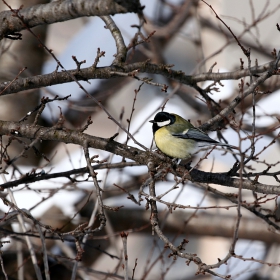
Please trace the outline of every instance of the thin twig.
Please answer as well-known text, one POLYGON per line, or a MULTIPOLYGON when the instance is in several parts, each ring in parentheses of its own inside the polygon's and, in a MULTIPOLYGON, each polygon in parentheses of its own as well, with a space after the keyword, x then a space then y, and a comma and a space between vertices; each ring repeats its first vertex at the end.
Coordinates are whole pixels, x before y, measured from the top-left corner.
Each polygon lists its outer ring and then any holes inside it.
POLYGON ((127 243, 127 239, 128 233, 123 232, 120 234, 123 244, 123 254, 124 266, 123 271, 124 269, 124 280, 128 280, 128 256, 127 243))

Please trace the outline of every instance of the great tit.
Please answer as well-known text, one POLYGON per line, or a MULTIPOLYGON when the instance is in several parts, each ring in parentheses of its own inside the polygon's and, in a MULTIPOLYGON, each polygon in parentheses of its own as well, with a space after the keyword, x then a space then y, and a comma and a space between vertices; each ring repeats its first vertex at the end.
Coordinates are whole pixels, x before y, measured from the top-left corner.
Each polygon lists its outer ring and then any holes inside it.
POLYGON ((165 154, 173 158, 182 159, 189 159, 195 151, 199 148, 211 145, 218 146, 226 146, 230 148, 236 149, 236 147, 218 142, 210 138, 207 134, 195 127, 188 121, 178 115, 172 113, 164 112, 160 112, 155 115, 154 120, 150 120, 151 123, 153 123, 153 130, 154 140, 158 149, 165 154))

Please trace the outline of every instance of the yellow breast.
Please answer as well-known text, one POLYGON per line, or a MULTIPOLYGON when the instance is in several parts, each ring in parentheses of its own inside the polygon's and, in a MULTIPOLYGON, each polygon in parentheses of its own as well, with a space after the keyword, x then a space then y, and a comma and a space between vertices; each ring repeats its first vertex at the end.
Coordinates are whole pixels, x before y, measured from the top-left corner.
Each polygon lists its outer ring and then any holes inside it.
POLYGON ((196 142, 193 140, 177 138, 173 136, 169 133, 166 133, 167 131, 165 127, 162 128, 156 131, 154 137, 156 145, 160 151, 169 156, 174 158, 185 159, 189 158, 192 154, 194 151, 196 146, 196 142))

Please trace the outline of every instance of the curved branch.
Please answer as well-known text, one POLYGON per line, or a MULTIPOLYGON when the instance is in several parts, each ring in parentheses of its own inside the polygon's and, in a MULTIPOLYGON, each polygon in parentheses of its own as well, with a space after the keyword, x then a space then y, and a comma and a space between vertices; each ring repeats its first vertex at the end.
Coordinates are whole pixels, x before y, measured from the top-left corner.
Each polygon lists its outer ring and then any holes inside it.
POLYGON ((139 0, 132 0, 128 1, 122 0, 117 1, 111 0, 94 0, 96 1, 80 0, 76 1, 68 0, 66 1, 55 1, 47 4, 35 5, 31 7, 18 10, 4 11, 0 13, 0 39, 13 35, 27 27, 31 28, 38 25, 49 24, 65 21, 81 17, 113 15, 120 13, 128 13, 132 12, 141 14, 144 7, 142 7, 139 0))
POLYGON ((119 29, 115 23, 110 16, 101 16, 101 19, 105 22, 106 26, 110 31, 115 41, 117 49, 117 53, 113 62, 112 65, 118 65, 126 61, 127 49, 124 42, 123 37, 119 29))

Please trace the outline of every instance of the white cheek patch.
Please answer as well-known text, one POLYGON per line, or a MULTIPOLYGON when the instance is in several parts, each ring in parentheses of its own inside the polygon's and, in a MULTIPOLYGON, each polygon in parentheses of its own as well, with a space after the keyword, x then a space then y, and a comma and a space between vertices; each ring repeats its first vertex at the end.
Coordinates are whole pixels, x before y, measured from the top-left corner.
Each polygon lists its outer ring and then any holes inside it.
POLYGON ((160 127, 166 126, 167 125, 171 123, 171 120, 166 120, 168 121, 158 122, 157 121, 157 125, 160 127))

